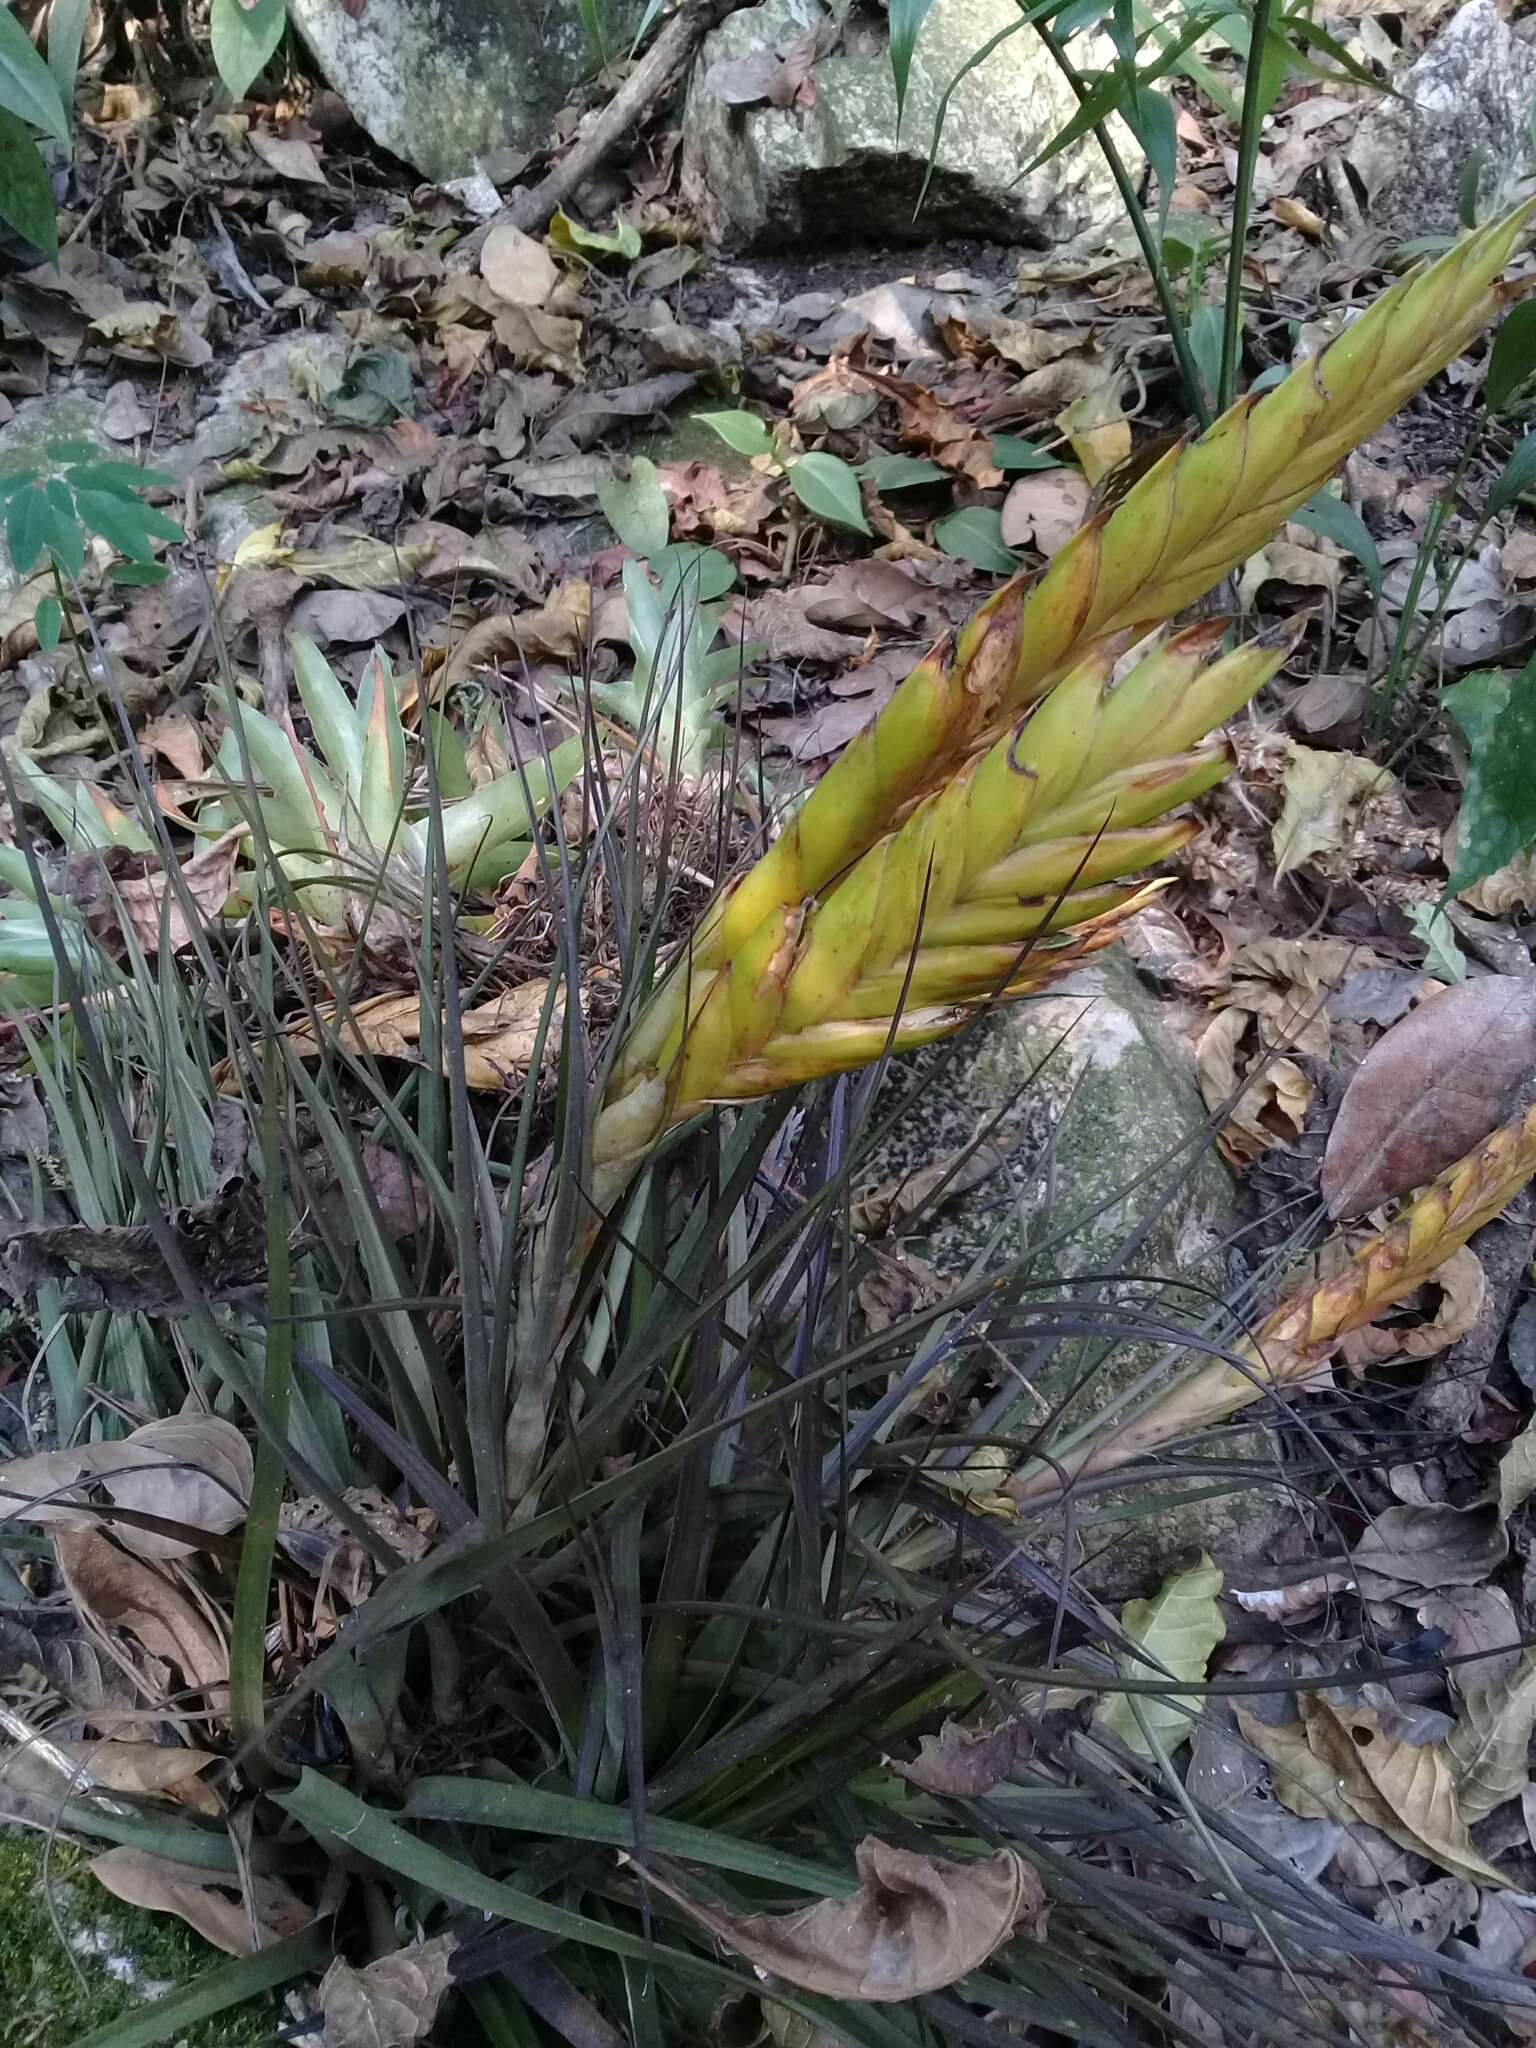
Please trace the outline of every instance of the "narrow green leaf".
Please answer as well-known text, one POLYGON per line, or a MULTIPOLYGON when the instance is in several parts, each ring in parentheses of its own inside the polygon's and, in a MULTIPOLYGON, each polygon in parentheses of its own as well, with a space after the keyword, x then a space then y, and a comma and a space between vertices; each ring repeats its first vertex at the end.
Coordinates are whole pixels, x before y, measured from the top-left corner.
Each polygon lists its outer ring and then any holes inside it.
POLYGON ((1536 301, 1527 299, 1514 307, 1505 318, 1495 334, 1483 390, 1484 401, 1493 412, 1502 411, 1536 371, 1536 301))
POLYGON ((670 511, 655 464, 641 455, 630 460, 628 477, 611 474, 597 479, 596 491, 602 511, 621 542, 634 556, 654 562, 667 546, 670 527, 670 511))
POLYGON ((57 84, 9 5, 0 8, 0 108, 8 111, 33 128, 66 145, 69 140, 69 125, 57 84))
POLYGON ((84 570, 84 541, 74 499, 59 479, 50 479, 41 486, 47 507, 44 544, 60 572, 66 579, 77 580, 84 570))
MULTIPOLYGON (((1146 1654, 1142 1658, 1122 1657, 1118 1661, 1122 1677, 1143 1682, 1168 1675, 1195 1685, 1204 1681, 1211 1654, 1222 1637, 1224 1626, 1217 1598, 1222 1582, 1221 1570, 1204 1557, 1199 1565, 1169 1578, 1153 1598, 1128 1602, 1120 1616, 1123 1633, 1146 1654)), ((1150 1693, 1118 1693, 1104 1697, 1092 1722, 1097 1732, 1112 1735, 1136 1756, 1155 1757, 1158 1744, 1173 1752, 1194 1732, 1196 1702, 1170 1688, 1174 1696, 1166 1698, 1150 1693)))
POLYGON ((921 27, 934 0, 889 0, 889 55, 897 102, 897 133, 899 138, 914 51, 921 27))
POLYGON ((791 488, 802 505, 815 516, 829 523, 867 534, 871 532, 863 507, 857 476, 849 464, 825 451, 813 451, 798 458, 788 470, 791 488))
MULTIPOLYGON (((145 490, 173 488, 175 481, 169 474, 126 461, 85 459, 76 457, 62 457, 73 462, 64 480, 74 489, 97 489, 138 494, 145 490)), ((65 444, 72 449, 81 444, 65 444)))
POLYGON ((1373 596, 1379 599, 1382 591, 1383 567, 1375 541, 1357 513, 1326 488, 1289 516, 1293 522, 1345 549, 1359 561, 1373 596))
POLYGON ((47 502, 40 486, 34 482, 12 494, 7 510, 6 525, 7 548, 13 572, 20 577, 32 569, 42 548, 47 520, 47 502))
POLYGON ((254 81, 278 48, 286 21, 286 0, 253 0, 249 7, 240 0, 211 0, 210 27, 212 53, 219 77, 234 100, 243 99, 254 81))
POLYGON ((1536 660, 1535 656, 1513 680, 1499 671, 1476 671, 1442 693, 1442 703, 1467 740, 1470 760, 1462 802, 1449 847, 1451 869, 1446 892, 1458 895, 1536 844, 1536 660))
POLYGON ((318 1922, 253 1954, 221 1965, 161 1999, 137 2003, 130 2014, 76 2038, 69 2048, 155 2048, 155 2044, 175 2039, 195 2024, 303 1975, 324 1969, 331 1957, 332 1943, 328 1925, 318 1922))
POLYGON ((125 561, 121 561, 108 566, 107 575, 109 582, 122 587, 150 587, 165 582, 169 573, 168 568, 164 564, 125 561))
POLYGON ((46 62, 59 92, 67 117, 71 114, 74 88, 83 40, 92 0, 52 0, 47 17, 46 62))
POLYGON ((1177 177, 1177 150, 1176 117, 1171 95, 1140 87, 1128 94, 1122 106, 1123 115, 1143 149, 1157 183, 1159 228, 1166 225, 1177 177))
POLYGON ((1221 307, 1203 300, 1194 307, 1186 324, 1191 352, 1210 397, 1213 401, 1219 392, 1223 346, 1223 316, 1221 307))
POLYGON ((1486 504, 1486 510, 1490 518, 1502 512, 1528 492, 1536 488, 1536 433, 1531 433, 1524 438, 1513 452, 1490 490, 1486 504))
POLYGON ((40 651, 49 654, 58 647, 62 636, 63 614, 57 597, 44 597, 38 604, 34 616, 34 623, 40 651))
POLYGON ((0 217, 48 257, 58 257, 57 221, 51 179, 37 144, 27 125, 11 112, 0 107, 0 217))
POLYGON ((1010 575, 1018 566, 1018 555, 1003 543, 1000 512, 992 508, 970 507, 950 513, 934 525, 933 540, 946 554, 969 562, 980 569, 1010 575))

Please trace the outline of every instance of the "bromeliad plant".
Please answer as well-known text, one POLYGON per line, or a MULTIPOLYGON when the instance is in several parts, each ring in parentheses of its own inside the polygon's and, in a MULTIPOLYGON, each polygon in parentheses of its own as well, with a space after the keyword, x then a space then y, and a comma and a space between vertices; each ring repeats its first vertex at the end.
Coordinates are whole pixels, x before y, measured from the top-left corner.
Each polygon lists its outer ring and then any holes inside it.
MULTIPOLYGON (((382 649, 374 650, 354 702, 312 640, 297 633, 292 642, 294 676, 321 759, 265 714, 229 698, 230 721, 215 760, 228 785, 228 797, 199 820, 222 829, 242 815, 250 827, 253 857, 260 862, 269 850, 287 881, 301 891, 305 912, 317 926, 329 929, 362 923, 375 899, 418 910, 429 863, 432 827, 428 794, 414 774, 392 669, 382 649)), ((457 890, 490 888, 523 863, 539 819, 580 770, 584 751, 573 739, 470 792, 441 803, 442 848, 449 882, 457 890)))

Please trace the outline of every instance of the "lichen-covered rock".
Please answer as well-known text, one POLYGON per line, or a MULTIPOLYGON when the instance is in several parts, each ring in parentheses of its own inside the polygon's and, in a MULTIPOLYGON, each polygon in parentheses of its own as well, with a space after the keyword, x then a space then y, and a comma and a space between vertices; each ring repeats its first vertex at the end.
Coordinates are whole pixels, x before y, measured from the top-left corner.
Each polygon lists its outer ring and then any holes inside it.
MULTIPOLYGON (((939 1073, 870 1171, 879 1180, 951 1156, 988 1127, 1011 1163, 950 1203, 911 1247, 949 1281, 959 1281, 984 1254, 998 1271, 1017 1257, 1022 1243, 1051 1241, 1029 1270, 1055 1300, 1080 1300, 1086 1318, 1131 1299, 1175 1328, 1195 1328, 1225 1294, 1224 1251, 1235 1225, 1234 1187, 1228 1169, 1202 1140, 1208 1117, 1191 1077, 1163 1032, 1158 1004, 1123 955, 1110 951, 1042 997, 1000 1007, 956 1050, 938 1049, 939 1073), (1131 1288, 1098 1277, 1147 1275, 1131 1288)), ((1156 1485, 1157 1511, 1147 1514, 1148 1487, 1084 1496, 1074 1507, 1074 1539, 1082 1583, 1109 1597, 1142 1588, 1165 1568, 1207 1549, 1223 1565, 1251 1560, 1296 1510, 1262 1428, 1223 1435, 1211 1474, 1156 1485), (1259 1470, 1233 1477, 1235 1459, 1259 1470)), ((1004 1434, 1029 1435, 1053 1411, 1068 1425, 1086 1422, 1163 1357, 1159 1343, 1121 1340, 1065 1340, 1042 1362, 1026 1335, 1002 1342, 1016 1366, 1028 1361, 1031 1383, 1004 1425, 1004 1434)), ((1043 1536, 1049 1521, 1019 1524, 1043 1536)))
MULTIPOLYGON (((831 36, 829 11, 820 0, 763 0, 763 4, 732 14, 706 39, 690 90, 684 124, 685 186, 721 229, 733 229, 756 246, 925 239, 944 234, 979 235, 1051 247, 1106 228, 1124 214, 1098 146, 1089 138, 1020 176, 1078 109, 1074 94, 1028 27, 1007 36, 952 92, 926 198, 918 212, 941 98, 971 57, 1002 30, 1021 24, 1015 0, 934 0, 917 41, 900 125, 884 13, 858 9, 848 17, 840 42, 811 69, 802 105, 732 104, 719 88, 765 52, 780 52, 817 28, 831 36)), ((1142 159, 1129 131, 1116 121, 1116 136, 1134 168, 1142 159)), ((1098 61, 1090 46, 1073 44, 1080 62, 1098 61)))
MULTIPOLYGON (((546 141, 555 115, 571 96, 595 57, 577 0, 370 0, 361 11, 338 0, 289 0, 289 14, 330 82, 370 137, 432 179, 443 180, 472 173, 477 158, 500 148, 535 148, 546 141)), ((640 18, 640 0, 597 0, 608 49, 623 51, 640 18)))
POLYGON ((1510 26, 1491 0, 1466 0, 1396 84, 1397 98, 1383 97, 1359 126, 1346 154, 1366 189, 1371 222, 1403 238, 1458 230, 1461 185, 1469 166, 1479 162, 1479 202, 1483 208, 1510 203, 1530 190, 1536 165, 1530 122, 1536 99, 1536 51, 1527 26, 1510 26))

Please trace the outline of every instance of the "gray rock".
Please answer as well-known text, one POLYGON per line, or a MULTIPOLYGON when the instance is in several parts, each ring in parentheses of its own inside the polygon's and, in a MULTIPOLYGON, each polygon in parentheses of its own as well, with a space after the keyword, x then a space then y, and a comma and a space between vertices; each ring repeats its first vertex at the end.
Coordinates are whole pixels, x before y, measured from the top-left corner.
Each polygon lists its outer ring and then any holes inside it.
MULTIPOLYGON (((1100 1311, 1131 1300, 1178 1328, 1196 1328, 1225 1294, 1224 1245, 1235 1224, 1233 1180, 1214 1150, 1180 1149, 1207 1125, 1205 1108, 1161 1022, 1159 1005, 1125 957, 1111 950, 1040 998, 1000 1007, 955 1051, 938 1050, 939 1076, 895 1134, 868 1177, 877 1181, 951 1155, 1004 1112, 995 1134, 1011 1164, 949 1204, 924 1236, 906 1242, 949 1280, 960 1280, 983 1255, 996 1267, 1014 1259, 1023 1241, 1065 1235, 1041 1254, 1030 1273, 1053 1299, 1098 1294, 1100 1311), (1149 1275, 1158 1285, 1091 1287, 1094 1275, 1149 1275), (1126 1240, 1140 1229, 1140 1246, 1127 1258, 1126 1240)), ((1103 1596, 1138 1590, 1203 1549, 1228 1566, 1251 1559, 1297 1509, 1261 1428, 1223 1436, 1210 1475, 1158 1484, 1156 1512, 1147 1514, 1148 1487, 1082 1497, 1073 1516, 1081 1582, 1103 1596), (1262 1468, 1259 1478, 1225 1470, 1237 1460, 1262 1468)), ((1086 1421, 1163 1358, 1154 1342, 1065 1340, 1035 1372, 1033 1391, 1010 1409, 1003 1433, 1029 1434, 1054 1410, 1065 1427, 1086 1421)), ((1023 1522, 1049 1550, 1059 1517, 1023 1522)), ((1028 1338, 1006 1347, 1016 1366, 1029 1357, 1028 1338)))
MULTIPOLYGON (((531 149, 546 142, 553 120, 591 66, 594 54, 575 0, 378 0, 349 12, 342 0, 289 0, 289 14, 327 78, 371 138, 438 182, 472 173, 477 159, 501 148, 531 149)), ((621 52, 641 17, 640 0, 597 0, 607 48, 621 52)))
MULTIPOLYGON (((1050 247, 1104 230, 1124 213, 1100 153, 1092 139, 1066 149, 1022 179, 1020 173, 1077 111, 1077 101, 1036 36, 1027 30, 1011 35, 956 87, 950 101, 929 193, 914 221, 941 98, 967 60, 991 38, 1020 19, 1014 0, 935 0, 917 39, 900 133, 883 18, 858 17, 840 49, 812 67, 813 106, 729 105, 708 83, 717 65, 738 65, 830 22, 821 0, 764 0, 764 4, 731 15, 707 38, 694 74, 684 122, 685 188, 722 229, 735 229, 755 244, 928 239, 945 234, 980 235, 1050 247)), ((1116 135, 1134 169, 1142 161, 1136 143, 1117 120, 1116 135)), ((1086 42, 1073 45, 1080 62, 1092 65, 1098 53, 1086 42)))
POLYGON ((1531 189, 1536 163, 1530 124, 1536 97, 1536 49, 1527 33, 1506 23, 1492 0, 1466 0, 1396 85, 1398 99, 1382 98, 1358 128, 1346 154, 1366 189, 1372 222, 1401 237, 1454 232, 1459 228, 1458 196, 1467 166, 1480 157, 1479 204, 1484 210, 1511 203, 1531 189))

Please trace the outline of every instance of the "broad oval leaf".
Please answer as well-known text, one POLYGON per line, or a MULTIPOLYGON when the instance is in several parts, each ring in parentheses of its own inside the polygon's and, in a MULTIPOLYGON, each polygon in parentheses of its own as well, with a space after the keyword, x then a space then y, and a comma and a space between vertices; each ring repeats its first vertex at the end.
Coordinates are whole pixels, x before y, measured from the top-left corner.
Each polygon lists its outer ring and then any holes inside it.
MULTIPOLYGON (((1199 1565, 1168 1578, 1155 1597, 1128 1602, 1121 1615, 1122 1631, 1144 1656, 1116 1658, 1121 1677, 1130 1680, 1180 1679, 1202 1685, 1211 1656, 1225 1631, 1218 1599, 1223 1573, 1204 1556, 1199 1565)), ((1152 1758, 1160 1746, 1171 1753, 1190 1737, 1199 1703, 1170 1686, 1170 1697, 1143 1692, 1107 1695, 1094 1716, 1095 1731, 1113 1736, 1135 1755, 1152 1758)))
POLYGON ((773 443, 767 427, 758 416, 743 408, 696 414, 696 419, 713 430, 726 445, 739 453, 749 456, 768 455, 772 453, 773 443))
POLYGON ((597 478, 595 489, 604 514, 622 544, 635 556, 654 562, 667 547, 670 524, 669 506, 654 463, 641 455, 631 459, 627 478, 614 474, 597 478))
POLYGON ((69 141, 69 128, 65 109, 57 84, 9 5, 0 8, 0 107, 61 143, 69 141))
POLYGON ((242 99, 279 46, 286 20, 286 0, 226 0, 212 0, 210 15, 210 37, 213 57, 220 78, 233 99, 242 99))
POLYGON ((1535 657, 1513 678, 1493 670, 1475 672, 1442 694, 1442 703, 1466 738, 1470 758, 1462 802, 1449 848, 1451 871, 1447 887, 1452 894, 1462 894, 1515 859, 1536 840, 1536 664, 1535 657))
POLYGON ((1331 1131, 1322 1169, 1321 1188, 1334 1217, 1362 1214, 1391 1197, 1425 1184, 1484 1138, 1510 1110, 1519 1087, 1536 1063, 1536 984, 1521 978, 1493 976, 1463 983, 1427 1001, 1384 1034, 1353 1076, 1331 1131))
POLYGON ((1048 469, 1062 466, 1059 458, 1019 436, 1008 434, 997 434, 992 437, 990 444, 991 460, 997 468, 1006 472, 1048 469))
POLYGON ((52 260, 58 253, 57 219, 51 179, 37 144, 27 125, 7 109, 0 108, 0 217, 52 260))
POLYGON ((953 512, 936 522, 933 531, 934 542, 945 553, 987 571, 1010 575, 1018 567, 1019 557, 1003 542, 1000 513, 997 509, 975 506, 953 512))
POLYGON ((823 1900, 789 1913, 731 1913, 707 1904, 651 1872, 648 1880, 729 1949, 747 1959, 758 1971, 811 1993, 856 2002, 903 2002, 956 1983, 978 1967, 1018 1929, 1038 1926, 1045 1908, 1044 1893, 1030 1865, 1013 1849, 966 1864, 918 1854, 867 1836, 856 1851, 859 1887, 848 1897, 823 1900))
POLYGON ((1526 299, 1511 310, 1495 334, 1483 390, 1484 403, 1494 412, 1503 410, 1518 391, 1536 371, 1536 303, 1526 299))
POLYGON ((788 470, 790 485, 801 504, 815 516, 829 523, 868 534, 871 530, 864 512, 857 476, 850 465, 830 453, 813 451, 800 457, 788 470))

